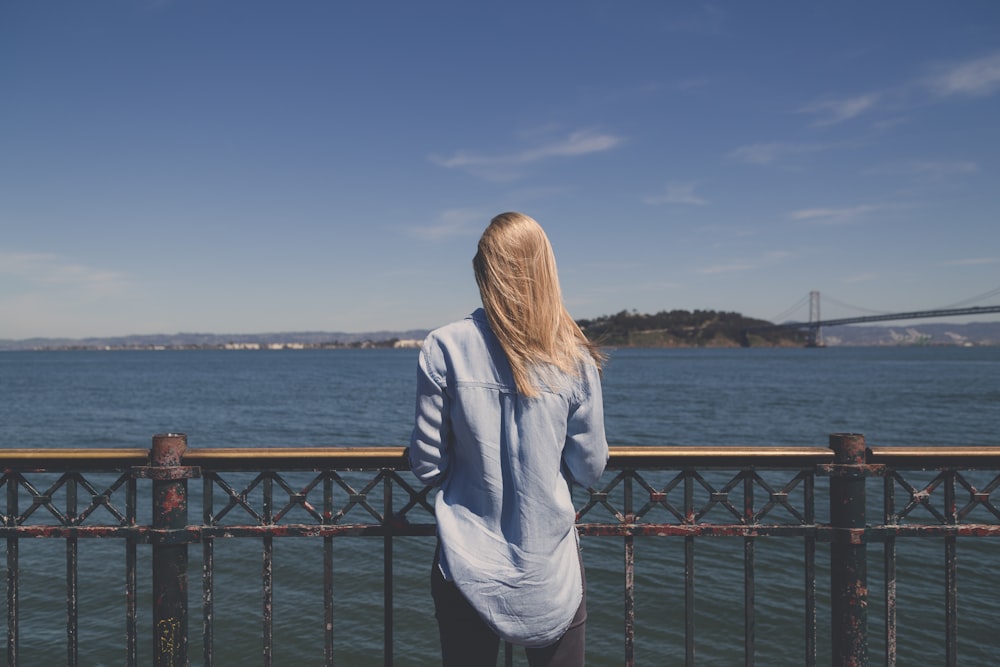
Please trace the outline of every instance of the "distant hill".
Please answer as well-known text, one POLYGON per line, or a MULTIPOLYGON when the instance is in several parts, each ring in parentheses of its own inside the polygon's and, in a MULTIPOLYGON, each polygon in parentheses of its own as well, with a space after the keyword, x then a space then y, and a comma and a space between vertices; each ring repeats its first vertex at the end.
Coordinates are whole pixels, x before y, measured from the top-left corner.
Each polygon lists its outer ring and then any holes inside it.
MULTIPOLYGON (((176 333, 78 339, 60 338, 36 338, 20 340, 0 340, 0 351, 59 349, 194 349, 250 346, 311 348, 388 347, 423 339, 429 332, 425 328, 402 331, 380 331, 361 333, 326 332, 295 332, 251 334, 176 333)), ((743 331, 748 328, 772 323, 731 312, 674 310, 651 314, 623 311, 616 314, 578 321, 585 334, 600 345, 611 347, 737 347, 743 344, 743 331)), ((926 323, 908 324, 904 322, 893 326, 871 326, 849 325, 824 328, 823 337, 827 346, 935 345, 1000 345, 1000 322, 977 322, 964 324, 926 323)), ((777 330, 752 336, 750 344, 757 347, 784 347, 805 345, 805 337, 801 331, 777 330)))
MULTIPOLYGON (((743 334, 745 329, 772 324, 767 321, 749 318, 733 312, 674 310, 651 315, 622 311, 617 314, 578 322, 589 338, 603 345, 618 347, 734 347, 749 343, 753 347, 803 346, 806 341, 804 331, 778 329, 751 334, 748 341, 743 334)), ((1000 322, 977 322, 961 324, 916 322, 904 322, 891 326, 876 326, 844 325, 824 328, 822 334, 826 346, 972 345, 981 346, 1000 345, 1000 322)))
MULTIPOLYGON (((626 311, 589 320, 579 320, 578 324, 589 339, 601 345, 615 347, 739 347, 745 343, 744 330, 772 323, 763 320, 748 318, 736 312, 672 310, 649 315, 626 311)), ((804 333, 796 330, 781 329, 753 334, 749 342, 755 346, 785 347, 804 346, 806 338, 804 333)))

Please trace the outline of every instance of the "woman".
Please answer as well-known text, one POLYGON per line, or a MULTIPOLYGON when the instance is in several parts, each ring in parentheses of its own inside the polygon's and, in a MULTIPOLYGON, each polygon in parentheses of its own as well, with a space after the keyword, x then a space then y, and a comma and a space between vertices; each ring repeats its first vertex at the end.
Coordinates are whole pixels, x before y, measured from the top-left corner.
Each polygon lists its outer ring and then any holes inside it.
POLYGON ((585 337, 563 306, 553 252, 545 233, 535 220, 518 212, 496 215, 481 237, 473 264, 483 306, 464 319, 435 330, 425 340, 419 357, 415 424, 409 450, 411 469, 422 482, 440 484, 435 506, 438 546, 431 581, 445 667, 495 666, 500 638, 525 647, 530 666, 584 665, 586 596, 570 483, 592 486, 602 474, 608 457, 599 371, 603 356, 585 337))

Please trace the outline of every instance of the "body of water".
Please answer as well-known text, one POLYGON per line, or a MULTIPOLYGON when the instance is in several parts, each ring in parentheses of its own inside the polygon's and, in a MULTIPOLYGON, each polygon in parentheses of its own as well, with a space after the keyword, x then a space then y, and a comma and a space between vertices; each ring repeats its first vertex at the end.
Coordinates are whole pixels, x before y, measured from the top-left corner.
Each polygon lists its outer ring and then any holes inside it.
MULTIPOLYGON (((330 350, 324 351, 0 352, 0 437, 5 448, 148 447, 154 433, 185 432, 191 447, 400 446, 407 444, 412 419, 416 353, 412 350, 330 350)), ((899 348, 621 350, 612 352, 604 380, 607 431, 611 445, 825 445, 830 432, 859 432, 874 446, 1000 445, 1000 348, 899 348)), ((283 666, 322 664, 322 541, 298 538, 275 540, 275 665, 283 666)), ((683 663, 683 540, 650 538, 636 540, 637 663, 657 666, 683 663)), ((697 541, 697 647, 700 665, 742 665, 742 539, 706 538, 697 541)), ((757 665, 801 666, 803 644, 801 574, 802 541, 768 538, 757 541, 757 665)), ((381 539, 347 538, 336 541, 336 633, 338 665, 381 665, 381 539)), ((216 663, 224 666, 260 664, 260 544, 252 540, 216 540, 216 663)), ((26 665, 65 663, 65 548, 59 540, 22 540, 21 545, 21 655, 26 665)), ((901 542, 899 560, 899 665, 943 664, 943 544, 901 542)), ((81 665, 123 665, 123 651, 112 642, 124 636, 124 566, 121 545, 101 540, 81 540, 81 665)), ((1000 615, 1000 574, 993 572, 1000 542, 963 540, 959 542, 960 665, 992 665, 1000 647, 993 628, 1000 615)), ((396 665, 433 665, 437 660, 437 643, 428 583, 433 539, 406 538, 396 545, 396 665)), ((623 549, 620 539, 590 538, 583 540, 589 587, 588 663, 617 666, 623 654, 623 549)), ((192 547, 192 637, 200 636, 200 548, 192 547)), ((874 596, 878 594, 881 549, 872 549, 869 564, 874 596)), ((828 619, 820 616, 820 664, 826 664, 828 619)), ((821 575, 829 547, 820 543, 818 561, 821 575)), ((821 577, 817 586, 822 608, 827 583, 821 577)), ((200 647, 192 644, 192 665, 200 663, 200 647)), ((874 610, 870 622, 875 630, 882 622, 874 610)))

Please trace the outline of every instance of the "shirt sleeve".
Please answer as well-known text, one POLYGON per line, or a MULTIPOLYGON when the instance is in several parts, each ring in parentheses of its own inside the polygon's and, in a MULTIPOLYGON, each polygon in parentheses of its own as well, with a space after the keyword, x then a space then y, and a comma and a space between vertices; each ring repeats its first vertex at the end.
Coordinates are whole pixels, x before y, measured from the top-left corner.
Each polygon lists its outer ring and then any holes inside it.
POLYGON ((426 345, 421 349, 418 361, 415 419, 408 452, 411 471, 423 483, 440 483, 448 469, 451 458, 450 445, 451 424, 450 419, 450 400, 444 386, 443 378, 432 371, 430 347, 426 345))
POLYGON ((588 363, 585 367, 579 401, 572 407, 568 417, 566 441, 563 452, 564 467, 571 481, 581 486, 588 487, 596 483, 603 473, 608 459, 608 448, 604 425, 603 397, 599 372, 594 364, 588 363))

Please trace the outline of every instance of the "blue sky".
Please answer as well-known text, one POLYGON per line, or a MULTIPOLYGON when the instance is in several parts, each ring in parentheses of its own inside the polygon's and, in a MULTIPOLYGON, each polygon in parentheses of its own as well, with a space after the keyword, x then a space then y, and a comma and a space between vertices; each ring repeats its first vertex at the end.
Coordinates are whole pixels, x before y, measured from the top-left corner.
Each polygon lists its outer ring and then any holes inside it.
MULTIPOLYGON (((545 227, 555 248, 567 306, 578 319, 629 310, 718 309, 755 317, 808 319, 808 291, 820 290, 826 317, 946 307, 1000 289, 1000 3, 988 2, 388 2, 112 0, 31 2, 14 0, 0 4, 0 338, 68 337, 185 332, 371 331, 431 328, 464 315, 479 304, 470 266, 478 237, 492 215, 511 209, 531 214, 545 227)), ((997 296, 971 305, 997 305, 997 296)))

